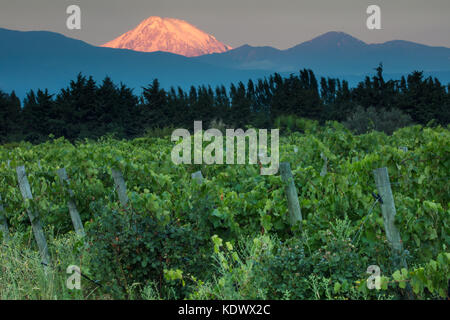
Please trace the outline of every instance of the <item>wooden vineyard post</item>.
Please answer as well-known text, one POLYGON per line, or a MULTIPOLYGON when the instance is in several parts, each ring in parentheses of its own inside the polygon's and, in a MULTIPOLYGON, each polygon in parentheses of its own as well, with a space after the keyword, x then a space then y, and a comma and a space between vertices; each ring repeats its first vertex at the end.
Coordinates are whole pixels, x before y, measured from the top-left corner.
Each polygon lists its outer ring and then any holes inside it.
POLYGON ((204 179, 201 171, 196 171, 198 172, 192 173, 191 178, 197 182, 198 184, 202 184, 203 183, 203 179, 204 179))
POLYGON ((393 252, 395 260, 395 264, 404 268, 407 268, 407 264, 404 256, 402 255, 403 249, 402 241, 398 230, 395 225, 395 220, 396 210, 387 168, 383 167, 374 170, 373 172, 378 192, 381 199, 381 207, 386 235, 387 239, 389 242, 393 252))
MULTIPOLYGON (((78 211, 75 204, 74 197, 74 191, 67 187, 66 191, 68 195, 67 203, 72 222, 76 233, 79 235, 83 237, 85 236, 84 228, 78 211)), ((65 168, 62 168, 57 171, 57 173, 60 179, 60 181, 64 189, 69 183, 69 179, 65 168)))
POLYGON ((327 174, 327 170, 328 158, 325 156, 323 152, 320 155, 323 160, 324 160, 324 164, 320 174, 321 177, 323 177, 327 174))
MULTIPOLYGON (((41 255, 43 265, 49 266, 50 260, 47 243, 45 237, 41 223, 38 214, 34 212, 29 208, 27 208, 27 213, 29 217, 34 235, 41 255)), ((30 186, 27 178, 24 166, 20 166, 16 168, 20 190, 23 198, 25 202, 33 199, 30 186)))
POLYGON ((119 200, 123 207, 127 206, 129 200, 127 194, 126 185, 122 174, 120 170, 112 169, 112 174, 119 199, 119 200))
POLYGON ((5 215, 4 207, 3 207, 1 195, 0 196, 0 233, 4 234, 3 235, 3 238, 6 242, 9 241, 9 231, 8 226, 5 215))
POLYGON ((283 182, 285 186, 285 191, 287 196, 289 213, 290 218, 290 222, 292 226, 299 222, 300 222, 300 228, 302 227, 301 225, 302 217, 300 205, 299 203, 297 191, 294 183, 292 174, 290 164, 286 162, 280 163, 280 172, 283 182))

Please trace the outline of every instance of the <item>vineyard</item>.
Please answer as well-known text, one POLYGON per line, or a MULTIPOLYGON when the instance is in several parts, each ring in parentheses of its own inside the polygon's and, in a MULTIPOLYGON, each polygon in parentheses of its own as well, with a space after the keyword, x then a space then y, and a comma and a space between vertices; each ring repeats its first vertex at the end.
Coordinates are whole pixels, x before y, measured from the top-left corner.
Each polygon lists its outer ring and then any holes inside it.
POLYGON ((172 143, 169 137, 122 140, 106 137, 96 141, 81 141, 73 144, 62 138, 36 145, 22 143, 0 146, 0 299, 448 299, 450 252, 450 128, 413 126, 397 130, 391 137, 377 131, 355 136, 336 121, 322 126, 306 119, 298 132, 280 132, 280 162, 289 164, 291 179, 283 179, 282 175, 262 176, 259 165, 175 165, 171 160, 172 143), (67 267, 71 265, 79 266, 83 276, 80 290, 66 288, 67 267), (383 216, 389 195, 382 193, 387 182, 392 193, 393 219, 391 224, 383 216), (47 255, 38 244, 36 233, 38 221, 48 250, 47 255), (19 173, 22 165, 31 195, 25 198, 19 173), (375 170, 387 168, 388 181, 377 184, 375 170), (298 200, 301 218, 293 221, 290 202, 298 200), (379 272, 375 287, 369 285, 367 279, 374 277, 367 269, 374 265, 379 272), (298 195, 294 199, 287 196, 290 184, 298 195), (400 238, 393 244, 392 232, 397 232, 400 238), (76 224, 75 211, 79 213, 80 224, 76 224))

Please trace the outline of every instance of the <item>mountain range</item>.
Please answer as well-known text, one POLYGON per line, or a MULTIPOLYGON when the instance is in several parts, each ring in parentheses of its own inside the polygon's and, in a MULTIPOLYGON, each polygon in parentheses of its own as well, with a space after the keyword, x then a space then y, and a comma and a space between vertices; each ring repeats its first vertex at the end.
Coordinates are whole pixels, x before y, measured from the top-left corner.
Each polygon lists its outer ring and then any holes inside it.
MULTIPOLYGON (((72 39, 57 33, 42 31, 23 32, 0 28, 0 90, 8 92, 15 90, 17 95, 22 98, 29 89, 48 88, 50 92, 55 93, 65 86, 80 73, 93 76, 95 80, 100 81, 106 76, 110 76, 116 83, 121 82, 133 88, 138 93, 155 78, 159 79, 163 87, 178 86, 185 88, 191 85, 228 85, 232 82, 261 78, 276 72, 286 76, 303 68, 311 68, 318 76, 330 76, 348 80, 352 86, 365 77, 374 73, 374 68, 383 62, 386 78, 397 78, 416 70, 424 71, 425 76, 437 77, 443 83, 450 83, 450 48, 428 46, 416 43, 398 40, 379 44, 368 44, 342 32, 330 32, 286 50, 281 50, 271 47, 255 47, 246 45, 230 50, 225 44, 219 52, 196 56, 200 51, 185 51, 183 55, 160 51, 154 52, 140 52, 135 50, 93 46, 83 41, 72 39)), ((207 52, 215 52, 213 47, 206 45, 202 48, 207 52)), ((206 33, 203 39, 211 39, 206 33)))
POLYGON ((30 89, 47 88, 52 94, 69 85, 70 80, 76 79, 77 74, 92 75, 95 80, 100 81, 108 76, 117 83, 121 82, 132 88, 135 88, 137 93, 141 92, 141 87, 147 85, 157 78, 164 87, 179 86, 185 88, 192 85, 212 84, 224 84, 255 77, 261 77, 268 73, 260 70, 252 72, 202 63, 183 56, 165 52, 140 52, 124 49, 116 49, 93 46, 82 41, 69 38, 57 33, 42 31, 32 31, 26 32, 9 30, 0 28, 0 90, 8 92, 14 90, 19 97, 23 98, 30 89))
POLYGON ((358 75, 367 73, 372 68, 382 62, 387 72, 392 73, 403 73, 418 70, 429 72, 442 71, 450 71, 450 48, 442 47, 433 47, 411 42, 399 40, 391 41, 379 44, 368 44, 343 32, 329 32, 286 50, 280 50, 270 47, 254 47, 246 45, 221 54, 211 54, 200 57, 196 60, 211 64, 242 69, 275 70, 282 72, 294 72, 301 68, 308 68, 317 73, 337 76, 348 74, 358 75))

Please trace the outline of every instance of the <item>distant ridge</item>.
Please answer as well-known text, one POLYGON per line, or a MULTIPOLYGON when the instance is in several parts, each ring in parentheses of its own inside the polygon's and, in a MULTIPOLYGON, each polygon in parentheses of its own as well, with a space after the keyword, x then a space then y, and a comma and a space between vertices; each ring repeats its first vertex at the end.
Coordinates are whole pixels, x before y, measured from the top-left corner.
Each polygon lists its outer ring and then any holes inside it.
POLYGON ((14 90, 19 97, 24 98, 26 93, 30 90, 43 89, 48 88, 50 93, 55 93, 68 85, 70 81, 76 79, 78 73, 82 73, 87 76, 93 76, 95 80, 100 82, 107 76, 117 83, 123 83, 139 93, 142 87, 147 85, 157 78, 163 87, 179 86, 185 89, 193 85, 224 85, 228 86, 231 82, 246 81, 250 78, 263 77, 271 72, 258 70, 254 71, 214 66, 179 55, 165 52, 140 52, 129 50, 100 47, 94 46, 80 40, 73 39, 57 33, 45 31, 17 31, 0 28, 0 90, 7 92, 14 90))
POLYGON ((254 47, 247 45, 242 46, 224 53, 205 55, 194 59, 210 64, 245 69, 274 70, 282 72, 295 72, 302 68, 309 68, 318 73, 334 75, 351 74, 364 74, 382 62, 387 73, 406 73, 416 70, 421 70, 429 72, 440 71, 450 71, 450 48, 428 46, 412 42, 400 40, 389 41, 381 44, 368 44, 346 33, 331 31, 288 49, 281 50, 270 47, 254 47))
POLYGON ((130 50, 99 47, 52 32, 42 31, 31 31, 27 32, 10 30, 0 28, 0 90, 8 92, 15 91, 22 99, 30 89, 47 88, 52 94, 64 87, 80 73, 93 76, 96 81, 101 81, 107 76, 117 83, 121 82, 134 89, 137 93, 156 78, 160 80, 162 87, 179 86, 185 89, 193 85, 224 85, 261 78, 277 72, 284 76, 295 73, 304 68, 312 69, 318 77, 335 77, 348 80, 351 86, 355 85, 365 77, 374 73, 374 69, 381 61, 384 65, 385 77, 397 79, 416 70, 424 71, 424 75, 436 77, 443 83, 450 83, 450 48, 432 47, 406 41, 396 40, 380 44, 367 44, 344 33, 331 32, 286 50, 280 50, 270 47, 254 47, 247 45, 221 53, 215 53, 191 58, 167 52, 139 52, 130 50))

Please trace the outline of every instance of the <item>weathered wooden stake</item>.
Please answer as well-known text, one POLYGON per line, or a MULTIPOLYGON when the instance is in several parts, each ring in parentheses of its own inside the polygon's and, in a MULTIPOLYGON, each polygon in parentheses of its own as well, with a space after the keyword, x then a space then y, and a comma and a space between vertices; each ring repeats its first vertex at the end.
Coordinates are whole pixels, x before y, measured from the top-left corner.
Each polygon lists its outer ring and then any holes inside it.
MULTIPOLYGON (((295 186, 290 166, 290 164, 286 162, 280 163, 280 173, 283 181, 285 185, 285 191, 287 196, 289 213, 290 217, 290 221, 291 225, 295 225, 297 223, 302 221, 302 217, 300 205, 299 203, 297 190, 295 186)), ((301 229, 301 222, 300 227, 301 229)))
POLYGON ((9 241, 9 232, 8 225, 6 220, 4 208, 3 207, 1 195, 0 196, 0 231, 3 235, 3 238, 6 242, 9 241))
MULTIPOLYGON (((27 208, 27 213, 31 222, 34 235, 37 242, 43 263, 48 266, 50 262, 50 258, 47 244, 41 223, 38 214, 33 212, 30 208, 27 208)), ((23 198, 25 202, 33 199, 30 186, 26 175, 25 166, 20 166, 16 168, 20 190, 23 198)))
POLYGON ((324 177, 327 173, 327 168, 328 160, 326 156, 325 156, 323 152, 321 154, 321 158, 324 160, 324 164, 320 174, 320 176, 324 177))
POLYGON ((118 194, 120 203, 125 207, 127 206, 129 199, 128 200, 126 185, 122 174, 121 171, 120 171, 116 169, 112 169, 112 174, 117 192, 118 194))
POLYGON ((202 184, 203 183, 203 179, 204 179, 201 171, 196 171, 198 172, 192 173, 191 178, 196 181, 197 181, 198 184, 202 184))
POLYGON ((384 167, 376 169, 373 171, 376 184, 381 200, 381 207, 387 239, 391 246, 394 256, 396 265, 405 268, 407 268, 406 260, 402 254, 403 252, 403 247, 401 237, 399 232, 395 225, 395 220, 396 210, 387 168, 384 167))
MULTIPOLYGON (((85 233, 83 225, 78 211, 75 204, 74 197, 74 191, 67 187, 67 193, 69 197, 67 200, 67 204, 69 209, 69 211, 74 228, 77 234, 81 236, 85 236, 85 233)), ((62 168, 57 171, 57 173, 60 179, 61 184, 65 187, 65 184, 69 185, 69 179, 65 168, 62 168)))

